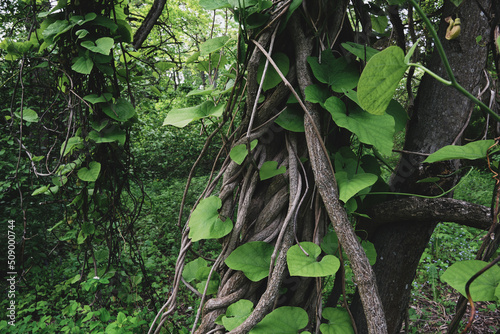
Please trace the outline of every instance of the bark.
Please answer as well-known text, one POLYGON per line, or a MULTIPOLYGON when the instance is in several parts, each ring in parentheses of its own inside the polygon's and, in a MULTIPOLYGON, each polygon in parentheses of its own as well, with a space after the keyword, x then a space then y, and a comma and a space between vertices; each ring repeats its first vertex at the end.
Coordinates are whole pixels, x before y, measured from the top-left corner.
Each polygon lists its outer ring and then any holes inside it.
POLYGON ((166 0, 155 0, 151 8, 143 22, 134 35, 133 41, 133 45, 135 49, 139 49, 142 45, 153 28, 161 14, 166 3, 166 0))
MULTIPOLYGON (((385 224, 376 230, 370 238, 377 250, 378 258, 374 268, 377 277, 379 289, 387 319, 389 333, 398 333, 410 298, 410 288, 421 256, 436 225, 436 219, 423 218, 413 222, 406 220, 385 224)), ((405 150, 426 153, 431 153, 444 146, 452 144, 456 139, 465 123, 472 104, 455 90, 439 83, 425 74, 419 88, 414 113, 408 123, 405 150)), ((488 39, 490 32, 486 16, 480 9, 476 1, 464 1, 458 9, 448 1, 445 1, 444 12, 440 25, 439 34, 448 58, 458 82, 470 92, 477 92, 482 73, 487 57, 487 48, 477 44, 475 40, 478 35, 488 39), (449 41, 444 39, 446 24, 444 18, 453 14, 458 15, 462 22, 462 35, 457 39, 449 41)), ((458 162, 422 165, 423 157, 403 154, 391 183, 393 191, 415 193, 427 195, 436 195, 440 190, 414 183, 423 177, 449 174, 458 168, 458 162)), ((446 73, 436 50, 427 66, 433 71, 446 79, 446 73)), ((357 316, 359 333, 366 333, 366 326, 361 315, 359 301, 355 301, 352 306, 353 311, 357 316)), ((483 8, 490 8, 491 0, 479 1, 483 8)), ((441 185, 449 190, 453 183, 441 185)))

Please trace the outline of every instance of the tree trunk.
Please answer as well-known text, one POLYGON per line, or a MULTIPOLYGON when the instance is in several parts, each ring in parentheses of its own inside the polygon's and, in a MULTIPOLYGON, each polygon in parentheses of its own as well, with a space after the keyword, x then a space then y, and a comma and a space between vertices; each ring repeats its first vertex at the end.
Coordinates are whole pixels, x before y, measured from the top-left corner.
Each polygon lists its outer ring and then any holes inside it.
MULTIPOLYGON (((374 267, 387 321, 389 333, 399 333, 409 301, 412 284, 420 258, 436 225, 436 220, 408 221, 400 221, 384 225, 377 229, 370 238, 376 248, 378 257, 374 267)), ((461 132, 473 107, 471 102, 457 91, 438 82, 426 74, 419 87, 414 112, 408 124, 404 150, 431 154, 445 145, 461 144, 461 132)), ((444 10, 440 25, 439 34, 457 81, 467 90, 476 95, 487 59, 487 48, 476 42, 476 37, 481 36, 488 41, 490 34, 490 29, 486 16, 475 1, 464 1, 458 9, 449 1, 445 1, 444 10), (459 38, 449 41, 444 38, 447 25, 444 18, 455 13, 462 21, 462 32, 459 38)), ((450 174, 459 167, 458 161, 448 163, 422 164, 424 157, 417 155, 403 154, 391 182, 391 189, 396 192, 416 193, 424 195, 437 195, 441 190, 431 188, 425 183, 416 184, 416 181, 425 177, 450 174)), ((435 50, 428 66, 434 72, 445 78, 446 73, 438 54, 435 50)), ((359 333, 367 333, 358 300, 351 307, 356 316, 359 333)), ((491 0, 478 2, 486 9, 491 8, 491 0)), ((456 180, 440 186, 449 189, 454 185, 456 180)))

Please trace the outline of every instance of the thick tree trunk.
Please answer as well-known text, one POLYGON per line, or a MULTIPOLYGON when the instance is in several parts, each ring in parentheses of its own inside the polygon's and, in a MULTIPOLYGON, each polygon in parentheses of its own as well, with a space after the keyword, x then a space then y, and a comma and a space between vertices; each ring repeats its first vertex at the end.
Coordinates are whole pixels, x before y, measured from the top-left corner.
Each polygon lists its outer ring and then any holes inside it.
MULTIPOLYGON (((374 269, 387 320, 389 333, 399 333, 409 301, 412 283, 421 256, 436 225, 436 220, 426 220, 419 221, 402 221, 386 224, 377 229, 370 238, 375 245, 378 256, 374 269)), ((405 150, 426 153, 432 153, 445 145, 462 144, 459 137, 473 104, 457 91, 438 82, 426 74, 419 87, 414 113, 408 123, 405 150)), ((445 1, 444 13, 440 25, 439 34, 457 81, 470 92, 477 93, 487 56, 487 48, 476 43, 476 37, 481 36, 487 40, 490 35, 489 25, 485 14, 481 10, 476 1, 464 1, 458 9, 449 1, 445 1), (453 14, 457 15, 462 21, 462 32, 459 38, 449 41, 444 39, 447 24, 443 19, 453 14)), ((428 195, 437 195, 441 191, 414 183, 418 180, 430 176, 449 174, 458 168, 458 162, 422 165, 423 157, 416 155, 403 154, 391 183, 392 190, 399 192, 416 193, 428 195)), ((446 73, 439 56, 435 50, 428 68, 446 79, 446 73)), ((366 326, 362 317, 359 302, 354 302, 352 308, 357 317, 359 333, 366 333, 366 326)), ((490 8, 491 0, 478 1, 486 9, 490 8)), ((441 186, 449 188, 455 183, 450 182, 441 186)))

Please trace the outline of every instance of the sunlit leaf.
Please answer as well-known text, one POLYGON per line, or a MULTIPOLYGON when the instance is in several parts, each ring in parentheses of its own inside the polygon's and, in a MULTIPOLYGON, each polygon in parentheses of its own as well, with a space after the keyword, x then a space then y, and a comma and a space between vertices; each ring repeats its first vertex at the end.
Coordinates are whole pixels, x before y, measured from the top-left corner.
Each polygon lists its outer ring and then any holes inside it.
POLYGON ((281 166, 278 170, 278 163, 275 161, 266 161, 262 166, 259 172, 259 175, 261 180, 265 180, 284 173, 286 172, 286 166, 281 166))
MULTIPOLYGON (((234 161, 239 165, 243 162, 248 154, 247 144, 241 144, 233 147, 230 152, 230 158, 234 161)), ((256 146, 258 142, 257 138, 256 140, 253 140, 250 144, 250 150, 253 150, 256 146)))
POLYGON ((91 41, 85 41, 81 43, 81 46, 86 48, 93 52, 99 53, 105 55, 109 55, 110 53, 111 48, 114 46, 114 42, 113 38, 109 37, 103 37, 96 40, 95 43, 91 41))
POLYGON ((339 259, 332 255, 326 255, 318 263, 317 259, 321 252, 321 247, 311 242, 301 242, 300 245, 295 245, 290 247, 287 253, 287 264, 291 276, 318 277, 322 277, 335 274, 340 267, 340 263, 339 259), (303 250, 308 253, 306 255, 303 250))
POLYGON ((393 96, 395 91, 407 68, 407 66, 404 61, 404 52, 398 47, 392 46, 373 56, 368 62, 361 75, 358 86, 358 98, 362 108, 372 114, 379 115, 384 114, 393 96))
POLYGON ((220 220, 218 211, 222 205, 221 199, 215 196, 211 196, 200 201, 196 208, 192 213, 189 222, 189 229, 190 227, 189 237, 194 242, 204 239, 214 239, 221 238, 231 232, 233 226, 232 222, 229 218, 224 221, 220 220))
POLYGON ((308 323, 308 317, 307 312, 303 309, 298 307, 284 306, 276 309, 264 317, 264 319, 255 326, 248 334, 296 334, 299 330, 304 328, 308 323))
POLYGON ((135 116, 135 109, 131 103, 127 100, 123 98, 119 98, 113 103, 109 103, 106 105, 104 105, 102 109, 105 114, 111 118, 118 121, 124 122, 135 116))
POLYGON ((83 74, 90 74, 93 68, 93 61, 86 55, 84 56, 77 57, 75 62, 71 67, 73 71, 83 74))
POLYGON ((335 175, 339 189, 339 199, 345 203, 351 198, 359 192, 364 189, 373 185, 377 180, 379 176, 370 173, 356 174, 349 180, 347 172, 343 171, 338 171, 335 175))
POLYGON ((259 241, 249 242, 242 245, 237 248, 226 258, 225 262, 228 267, 234 270, 239 270, 243 272, 247 278, 252 281, 257 282, 268 276, 269 274, 271 260, 271 256, 274 250, 273 246, 265 242, 259 241))
POLYGON ((79 170, 78 171, 77 175, 82 181, 91 182, 95 182, 97 179, 99 175, 101 169, 101 165, 99 162, 93 161, 89 163, 89 168, 85 167, 83 167, 79 170))
POLYGON ((320 330, 322 334, 350 334, 354 332, 349 314, 346 309, 340 308, 334 308, 328 307, 323 309, 322 316, 329 321, 327 324, 324 323, 320 325, 320 330))
POLYGON ((164 121, 163 125, 172 125, 178 127, 184 127, 191 122, 197 120, 208 117, 220 117, 224 110, 225 104, 218 104, 217 106, 211 101, 206 101, 200 105, 192 107, 179 109, 172 109, 167 115, 164 121))
MULTIPOLYGON (((468 280, 487 265, 489 263, 478 260, 468 260, 454 263, 441 276, 441 280, 447 283, 455 289, 459 291, 463 296, 466 296, 465 286, 468 280)), ((500 283, 500 266, 495 265, 483 273, 473 281, 470 287, 470 291, 473 301, 496 301, 496 290, 500 283)))
POLYGON ((250 301, 245 299, 241 299, 236 302, 230 305, 227 309, 226 314, 221 317, 222 323, 226 330, 231 331, 237 327, 246 320, 251 313, 253 309, 253 303, 250 301))
POLYGON ((462 146, 449 145, 444 147, 433 153, 424 160, 424 163, 430 163, 454 159, 465 159, 472 160, 486 158, 487 152, 490 147, 494 145, 495 141, 493 140, 481 140, 472 142, 462 146))
POLYGON ((208 40, 201 44, 200 47, 200 53, 202 56, 207 55, 214 52, 219 50, 223 47, 224 47, 230 38, 229 36, 219 36, 221 37, 216 37, 208 40))

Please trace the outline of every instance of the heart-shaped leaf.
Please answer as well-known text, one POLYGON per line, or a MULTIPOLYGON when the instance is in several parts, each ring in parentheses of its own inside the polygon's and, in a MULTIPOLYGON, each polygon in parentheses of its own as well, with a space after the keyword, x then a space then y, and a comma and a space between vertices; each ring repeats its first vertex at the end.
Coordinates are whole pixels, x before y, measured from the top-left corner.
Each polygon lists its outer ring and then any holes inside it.
POLYGON ((328 98, 332 96, 331 92, 328 89, 328 88, 323 85, 313 84, 315 85, 310 85, 305 88, 305 92, 306 100, 307 101, 314 103, 319 103, 323 108, 325 102, 328 98))
POLYGON ((200 202, 192 213, 190 218, 189 225, 190 229, 189 233, 189 237, 194 242, 204 239, 218 239, 230 233, 233 227, 232 221, 229 218, 224 221, 220 220, 218 211, 222 205, 221 199, 215 196, 211 196, 200 201, 200 202))
POLYGON ((135 116, 135 109, 131 103, 127 100, 123 98, 118 98, 114 104, 109 103, 109 104, 103 106, 102 110, 106 115, 115 120, 122 122, 124 122, 135 116))
POLYGON ((472 160, 486 158, 488 149, 495 144, 495 140, 480 140, 478 141, 472 142, 462 146, 449 145, 444 147, 433 153, 424 160, 424 163, 430 163, 454 159, 465 159, 472 160))
POLYGON ((73 71, 83 74, 87 75, 90 74, 93 68, 93 61, 86 55, 75 58, 75 62, 71 67, 73 71))
POLYGON ((339 189, 339 199, 345 203, 351 198, 359 192, 364 189, 373 185, 377 180, 379 176, 369 173, 355 174, 350 180, 346 171, 338 171, 335 175, 339 189))
POLYGON ((334 308, 328 307, 323 309, 322 315, 325 319, 329 320, 328 324, 320 324, 320 330, 322 334, 349 334, 354 333, 350 317, 346 309, 340 308, 334 308))
POLYGON ((78 169, 77 175, 82 181, 91 182, 95 182, 97 179, 99 175, 101 169, 101 165, 99 162, 93 161, 89 163, 89 168, 85 167, 82 167, 79 171, 78 169))
MULTIPOLYGON (((348 116, 345 105, 338 97, 330 97, 325 103, 325 107, 330 113, 333 119, 338 126, 345 128, 356 134, 361 142, 375 146, 383 155, 389 155, 392 153, 393 141, 393 137, 395 130, 395 121, 393 117, 387 114, 381 115, 377 115, 371 114, 363 110, 357 105, 352 102, 348 116)), ((359 91, 358 96, 359 99, 359 91)))
POLYGON ((318 277, 333 275, 337 272, 340 266, 340 262, 339 259, 332 255, 325 255, 319 263, 317 259, 321 252, 321 248, 317 245, 311 242, 301 242, 300 245, 295 245, 290 248, 287 253, 287 262, 289 271, 291 276, 318 277), (304 249, 307 253, 306 255, 302 249, 304 249))
POLYGON ((324 236, 322 241, 321 244, 321 248, 326 254, 335 255, 338 253, 338 249, 339 243, 338 238, 335 232, 334 231, 330 231, 324 236))
POLYGON ((220 104, 216 106, 212 101, 206 101, 200 105, 192 107, 179 109, 172 109, 167 115, 164 121, 163 125, 171 125, 182 128, 189 124, 189 123, 203 118, 210 117, 220 117, 224 110, 225 104, 220 104))
POLYGON ((259 241, 249 242, 242 245, 237 248, 226 258, 225 262, 228 267, 234 270, 242 270, 246 277, 255 282, 259 281, 268 276, 271 262, 271 256, 274 250, 273 246, 265 242, 259 241))
POLYGON ((227 331, 231 331, 245 321, 252 312, 253 308, 253 304, 250 300, 242 299, 230 305, 227 309, 226 314, 222 316, 221 320, 223 325, 227 331))
POLYGON ((303 309, 298 307, 284 306, 276 309, 264 317, 264 319, 255 326, 248 334, 297 334, 297 332, 308 324, 308 317, 307 312, 303 309))
MULTIPOLYGON (((233 147, 230 152, 230 158, 234 161, 239 165, 243 162, 248 154, 248 150, 246 144, 241 144, 233 147)), ((253 140, 250 144, 250 150, 253 150, 256 146, 258 142, 258 140, 253 140)))
MULTIPOLYGON (((210 268, 207 266, 208 262, 202 258, 198 258, 186 264, 182 273, 183 278, 188 282, 199 281, 196 285, 197 290, 201 293, 204 292, 207 280, 210 273, 210 268)), ((207 294, 212 294, 217 292, 220 279, 218 275, 214 273, 211 278, 208 289, 207 290, 207 294)))
POLYGON ((370 60, 375 54, 379 53, 379 51, 371 47, 351 42, 347 42, 341 44, 345 49, 366 62, 370 60))
POLYGON ((387 107, 392 99, 393 95, 408 66, 405 64, 403 50, 395 46, 391 46, 373 56, 368 62, 360 77, 357 91, 360 104, 363 109, 372 114, 379 115, 384 114, 387 107))
POLYGON ((211 38, 200 45, 200 52, 202 56, 207 55, 214 52, 219 50, 223 47, 224 47, 230 38, 229 36, 221 36, 219 37, 211 38))
POLYGON ((109 37, 103 37, 96 40, 95 43, 91 41, 85 41, 81 43, 81 46, 93 52, 98 53, 105 55, 109 55, 110 53, 111 48, 114 46, 114 42, 113 38, 109 37))
MULTIPOLYGON (((459 291, 463 296, 466 296, 465 286, 469 279, 478 272, 485 267, 489 263, 479 260, 468 260, 454 263, 441 276, 441 280, 447 283, 455 289, 459 291)), ((470 291, 473 301, 497 301, 495 294, 500 282, 500 266, 493 266, 474 280, 470 287, 470 291)))
POLYGON ((273 177, 277 175, 282 174, 286 172, 286 167, 282 165, 279 169, 277 168, 278 164, 276 161, 266 161, 268 162, 264 162, 259 172, 259 175, 261 180, 265 180, 273 177))
POLYGON ((304 125, 304 112, 300 109, 293 106, 289 105, 278 117, 275 121, 276 124, 289 131, 296 132, 305 132, 304 125))
POLYGON ((315 77, 321 82, 329 85, 334 92, 341 92, 344 90, 352 89, 357 86, 359 78, 359 72, 353 61, 349 64, 346 59, 342 57, 340 58, 335 58, 331 50, 326 50, 322 52, 321 63, 319 63, 317 57, 309 57, 308 62, 312 70, 315 77))

